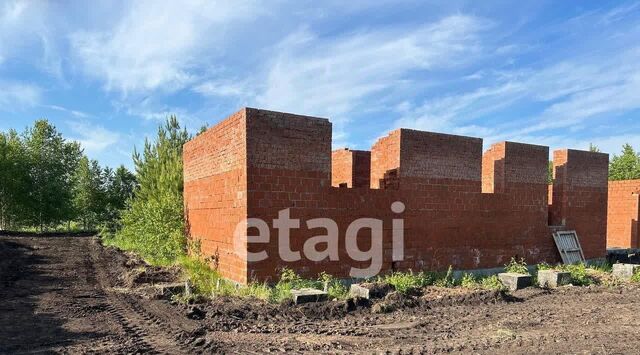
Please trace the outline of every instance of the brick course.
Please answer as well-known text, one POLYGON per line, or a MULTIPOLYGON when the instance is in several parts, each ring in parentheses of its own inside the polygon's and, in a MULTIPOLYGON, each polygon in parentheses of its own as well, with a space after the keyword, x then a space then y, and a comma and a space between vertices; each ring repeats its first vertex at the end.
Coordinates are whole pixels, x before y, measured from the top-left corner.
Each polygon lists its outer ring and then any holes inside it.
POLYGON ((627 180, 623 181, 610 181, 608 191, 607 239, 607 247, 640 248, 640 241, 638 237, 638 222, 640 219, 640 205, 639 201, 640 193, 640 180, 627 180))
POLYGON ((576 229, 586 259, 601 257, 606 250, 608 185, 608 154, 565 149, 555 151, 553 163, 554 174, 553 201, 551 216, 551 224, 556 225, 562 225, 569 229, 576 229))
MULTIPOLYGON (((369 261, 353 261, 346 252, 344 234, 350 223, 359 218, 375 218, 383 221, 383 272, 393 270, 445 270, 451 265, 455 269, 469 269, 501 267, 512 257, 524 257, 530 264, 544 261, 552 263, 560 260, 550 232, 564 227, 549 227, 549 214, 577 231, 589 258, 605 256, 607 184, 600 178, 607 173, 606 154, 563 150, 559 156, 556 169, 562 175, 553 191, 553 201, 564 201, 550 212, 547 181, 548 147, 509 142, 495 144, 483 156, 481 139, 403 129, 393 131, 375 143, 370 152, 345 150, 331 151, 331 123, 325 119, 248 108, 240 111, 185 145, 185 205, 192 238, 201 240, 206 256, 218 250, 217 265, 223 276, 244 283, 251 280, 274 281, 280 268, 289 267, 306 277, 315 277, 321 270, 338 277, 348 277, 350 267, 367 267, 369 261), (291 230, 291 251, 301 251, 306 240, 325 232, 322 228, 308 229, 306 222, 316 218, 330 218, 336 222, 340 232, 338 260, 307 260, 288 262, 278 258, 278 231, 271 222, 282 209, 288 209, 292 218, 300 218, 301 228, 291 230), (269 243, 253 243, 245 247, 249 252, 267 251, 269 258, 259 262, 247 262, 228 253, 234 227, 242 218, 261 218, 267 222, 271 237, 269 243), (394 260, 391 253, 393 229, 392 219, 404 219, 404 260, 394 260), (394 213, 389 206, 396 201, 402 201, 406 207, 403 213, 394 213), (336 187, 345 182, 347 188, 336 187)), ((370 231, 363 228, 358 235, 358 248, 365 250, 371 245, 370 231)))

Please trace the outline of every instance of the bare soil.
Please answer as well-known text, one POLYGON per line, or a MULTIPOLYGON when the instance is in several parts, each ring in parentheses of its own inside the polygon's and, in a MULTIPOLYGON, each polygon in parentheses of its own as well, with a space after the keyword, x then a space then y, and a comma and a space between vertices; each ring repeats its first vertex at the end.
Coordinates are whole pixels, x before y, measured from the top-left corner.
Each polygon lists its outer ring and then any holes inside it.
POLYGON ((478 290, 427 288, 423 292, 408 296, 393 293, 374 303, 364 300, 336 301, 298 306, 287 303, 276 305, 257 300, 218 298, 209 302, 187 305, 173 302, 167 294, 148 293, 154 284, 180 281, 179 270, 149 267, 134 257, 100 245, 96 238, 88 236, 46 236, 14 235, 0 237, 0 353, 254 353, 277 352, 344 353, 562 353, 640 353, 640 287, 628 284, 612 287, 563 287, 554 291, 532 288, 510 294, 478 290))

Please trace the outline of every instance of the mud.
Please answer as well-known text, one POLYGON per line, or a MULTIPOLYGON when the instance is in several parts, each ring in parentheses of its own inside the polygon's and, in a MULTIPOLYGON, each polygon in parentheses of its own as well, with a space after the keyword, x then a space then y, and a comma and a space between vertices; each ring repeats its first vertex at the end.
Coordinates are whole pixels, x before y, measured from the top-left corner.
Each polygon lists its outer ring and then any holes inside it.
POLYGON ((219 298, 209 302, 187 305, 173 302, 166 296, 156 300, 141 296, 139 290, 160 283, 181 281, 176 269, 151 268, 135 257, 100 245, 96 238, 84 236, 46 236, 13 235, 0 237, 0 353, 259 353, 270 352, 345 353, 584 353, 638 353, 640 348, 640 321, 637 316, 640 306, 640 288, 629 283, 614 286, 566 287, 555 290, 531 288, 511 293, 477 290, 429 288, 413 295, 405 296, 392 292, 379 300, 348 300, 298 306, 288 303, 275 305, 258 300, 219 298))

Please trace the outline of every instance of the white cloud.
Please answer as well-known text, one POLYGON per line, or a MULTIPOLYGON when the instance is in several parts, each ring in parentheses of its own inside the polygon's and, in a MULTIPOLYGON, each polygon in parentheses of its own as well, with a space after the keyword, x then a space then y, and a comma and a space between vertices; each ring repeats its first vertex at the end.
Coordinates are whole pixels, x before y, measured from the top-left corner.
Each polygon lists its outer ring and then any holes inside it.
POLYGON ((418 70, 432 70, 452 68, 468 62, 472 56, 481 53, 479 33, 489 26, 485 21, 471 16, 455 15, 412 29, 402 29, 397 27, 358 33, 336 38, 319 38, 308 30, 301 30, 289 36, 276 48, 277 56, 269 67, 265 87, 256 99, 259 105, 269 108, 330 117, 336 124, 337 137, 342 135, 341 124, 348 121, 347 117, 354 108, 362 105, 364 100, 382 92, 413 85, 409 73, 418 70))
POLYGON ((215 56, 215 44, 224 39, 225 33, 231 26, 238 25, 241 20, 255 16, 260 8, 249 0, 223 1, 206 1, 202 0, 184 1, 132 1, 131 7, 112 29, 106 31, 86 32, 77 32, 71 36, 72 48, 84 67, 86 74, 97 79, 104 81, 106 89, 125 92, 154 90, 159 88, 169 91, 179 90, 196 79, 197 63, 211 61, 215 56))
POLYGON ((10 81, 0 81, 0 109, 9 111, 18 108, 35 105, 41 100, 42 92, 40 88, 36 85, 10 81))
POLYGON ((194 86, 192 90, 204 96, 215 97, 251 97, 255 95, 254 91, 246 81, 238 80, 217 80, 215 81, 207 81, 194 86))
POLYGON ((76 117, 81 118, 88 118, 90 115, 84 112, 76 110, 69 109, 61 106, 55 105, 45 105, 45 107, 58 111, 68 113, 76 117))
POLYGON ((94 156, 97 154, 114 145, 120 141, 120 134, 109 130, 99 125, 92 124, 85 121, 76 121, 67 123, 76 136, 71 139, 80 143, 84 149, 86 154, 90 156, 94 156))
POLYGON ((600 56, 571 58, 560 63, 536 70, 532 69, 520 69, 516 71, 494 73, 493 78, 483 82, 484 86, 465 92, 459 92, 447 96, 426 99, 420 106, 412 109, 405 106, 401 113, 401 117, 394 122, 393 127, 405 127, 425 130, 452 131, 459 134, 476 131, 475 135, 483 134, 494 135, 494 139, 511 139, 515 136, 528 136, 538 132, 542 135, 548 130, 562 128, 574 128, 592 118, 605 114, 614 115, 640 108, 640 47, 623 50, 614 54, 609 54, 606 59, 600 56), (513 111, 516 103, 535 104, 542 108, 542 112, 534 116, 523 117, 513 113, 512 121, 505 121, 496 128, 493 121, 490 126, 482 127, 482 122, 475 123, 477 119, 492 113, 513 111))

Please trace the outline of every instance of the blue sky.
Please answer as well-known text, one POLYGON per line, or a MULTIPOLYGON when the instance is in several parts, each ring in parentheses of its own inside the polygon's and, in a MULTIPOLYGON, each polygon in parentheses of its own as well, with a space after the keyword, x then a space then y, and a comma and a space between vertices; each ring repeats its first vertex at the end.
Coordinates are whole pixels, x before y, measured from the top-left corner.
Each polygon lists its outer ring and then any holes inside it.
POLYGON ((487 145, 502 140, 548 145, 553 149, 564 147, 586 149, 591 141, 607 152, 618 152, 625 141, 640 149, 640 2, 572 1, 270 1, 13 1, 0 2, 0 130, 22 129, 38 118, 48 118, 67 136, 82 142, 88 155, 106 165, 131 164, 131 150, 154 132, 158 123, 173 113, 192 131, 216 122, 245 105, 330 118, 334 124, 334 147, 365 149, 391 129, 402 127, 482 137, 487 145))

